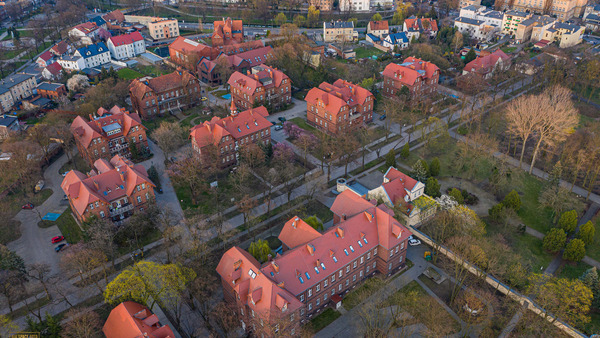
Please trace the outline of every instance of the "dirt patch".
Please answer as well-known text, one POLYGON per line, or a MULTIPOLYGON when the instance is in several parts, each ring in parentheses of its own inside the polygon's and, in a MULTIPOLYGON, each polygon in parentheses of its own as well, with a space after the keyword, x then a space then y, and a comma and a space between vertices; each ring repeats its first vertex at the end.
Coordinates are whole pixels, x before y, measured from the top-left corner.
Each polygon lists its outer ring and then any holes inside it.
POLYGON ((483 189, 478 185, 473 184, 472 182, 455 177, 447 177, 438 179, 439 184, 440 183, 441 187, 440 191, 444 191, 451 187, 455 187, 460 189, 465 190, 472 194, 477 196, 479 200, 477 204, 468 207, 476 212, 479 217, 483 217, 488 216, 488 210, 494 205, 498 203, 495 196, 488 192, 483 189))

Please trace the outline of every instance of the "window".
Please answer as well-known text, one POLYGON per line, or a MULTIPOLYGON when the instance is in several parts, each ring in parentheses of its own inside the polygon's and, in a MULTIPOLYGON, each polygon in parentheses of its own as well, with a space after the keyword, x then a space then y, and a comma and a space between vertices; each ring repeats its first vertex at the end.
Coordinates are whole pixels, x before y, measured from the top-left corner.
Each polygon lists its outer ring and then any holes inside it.
POLYGON ((339 276, 341 279, 343 272, 341 269, 339 272, 339 276))
POLYGON ((392 257, 394 253, 394 252, 392 249, 390 252, 390 257, 392 257))
POLYGON ((324 281, 324 288, 328 286, 328 281, 326 278, 324 281))
POLYGON ((335 293, 335 288, 336 287, 332 288, 331 292, 331 296, 333 296, 335 293))
POLYGON ((142 202, 141 196, 137 196, 137 200, 139 204, 140 203, 142 202))
POLYGON ((360 262, 360 264, 363 264, 364 262, 364 256, 362 256, 360 262))
POLYGON ((251 309, 251 313, 252 317, 255 317, 255 313, 254 313, 253 309, 251 309))
POLYGON ((366 269, 366 273, 369 273, 370 269, 370 266, 367 266, 366 269))
POLYGON ((399 259, 400 264, 401 263, 403 258, 402 254, 399 259))
POLYGON ((359 239, 357 242, 362 249, 363 245, 361 241, 359 239))
POLYGON ((336 264, 338 260, 337 259, 335 256, 332 256, 332 257, 333 260, 336 264))
POLYGON ((353 264, 353 268, 356 268, 357 266, 357 261, 354 261, 353 264))
POLYGON ((320 272, 318 268, 318 267, 315 266, 314 269, 315 270, 318 275, 320 272))
POLYGON ((363 272, 361 269, 360 274, 359 272, 361 279, 363 276, 363 272))
POLYGON ((353 282, 357 281, 356 280, 356 275, 353 275, 353 282))
POLYGON ((376 255, 377 253, 377 248, 375 248, 373 254, 376 255))
POLYGON ((346 273, 349 273, 350 272, 350 268, 349 264, 346 268, 346 273))
POLYGON ((398 253, 399 248, 397 245, 395 252, 396 253, 398 253))
POLYGON ((376 267, 376 262, 373 262, 373 269, 377 268, 376 267))
POLYGON ((320 304, 320 298, 317 298, 316 302, 316 306, 319 306, 320 304))
POLYGON ((370 251, 367 255, 367 260, 371 258, 371 254, 370 251))
POLYGON ((312 309, 312 303, 309 303, 308 308, 309 311, 313 310, 312 309))
POLYGON ((388 268, 388 270, 391 270, 392 268, 392 263, 389 263, 388 268))
POLYGON ((346 279, 345 285, 348 286, 349 284, 349 279, 346 279))
POLYGON ((300 315, 303 316, 304 316, 305 312, 306 311, 302 308, 300 312, 300 315))
POLYGON ((310 276, 307 271, 306 273, 305 271, 305 274, 307 278, 307 280, 310 280, 311 277, 310 276))
POLYGON ((342 285, 340 282, 338 289, 340 292, 342 289, 342 285))
POLYGON ((356 252, 355 251, 352 245, 349 246, 349 247, 352 252, 356 252))
POLYGON ((336 274, 332 275, 331 280, 332 283, 335 282, 335 275, 336 274))
POLYGON ((324 303, 326 301, 328 297, 327 293, 325 293, 324 296, 323 300, 324 298, 324 303))
POLYGON ((349 254, 347 250, 348 249, 344 249, 344 253, 345 253, 347 257, 349 254))
POLYGON ((304 294, 300 295, 300 301, 303 302, 304 302, 304 295, 302 295, 304 294))
POLYGON ((308 295, 306 296, 311 297, 312 295, 312 288, 308 290, 308 295))
POLYGON ((103 218, 105 217, 105 215, 104 211, 100 211, 100 217, 103 218))
POLYGON ((316 289, 315 293, 316 292, 319 292, 320 290, 320 284, 317 284, 316 289))

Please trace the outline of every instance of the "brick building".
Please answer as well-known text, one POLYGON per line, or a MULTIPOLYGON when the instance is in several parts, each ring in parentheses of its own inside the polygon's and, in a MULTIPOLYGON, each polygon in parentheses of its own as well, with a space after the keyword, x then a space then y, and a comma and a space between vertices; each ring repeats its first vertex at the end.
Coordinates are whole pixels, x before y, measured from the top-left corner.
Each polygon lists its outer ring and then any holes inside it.
POLYGON ((190 134, 192 145, 194 152, 203 162, 212 161, 217 161, 220 167, 225 167, 236 164, 239 156, 238 152, 239 148, 250 143, 263 144, 269 144, 271 141, 271 135, 270 128, 272 125, 266 118, 268 115, 267 109, 263 106, 243 111, 238 113, 234 103, 232 101, 231 115, 224 118, 214 117, 209 121, 206 121, 202 124, 194 126, 191 130, 190 134))
POLYGON ((187 71, 183 70, 177 70, 172 73, 153 78, 143 78, 133 80, 129 86, 130 96, 134 110, 138 113, 145 119, 150 119, 174 111, 186 109, 194 106, 201 102, 202 88, 199 81, 194 75, 187 71))
POLYGON ((99 108, 96 114, 90 116, 89 122, 79 116, 75 118, 70 128, 74 136, 80 155, 91 165, 101 158, 110 158, 117 155, 127 158, 131 156, 130 144, 137 147, 141 151, 149 151, 146 133, 146 129, 142 124, 138 113, 131 113, 120 107, 115 106, 108 111, 103 108, 99 108))
POLYGON ((212 46, 218 46, 234 44, 240 43, 244 41, 243 24, 242 20, 232 20, 231 18, 227 18, 220 21, 214 21, 214 30, 211 38, 212 42, 212 46))
POLYGON ((154 314, 145 306, 132 301, 126 301, 113 308, 104 325, 102 330, 105 336, 110 338, 133 337, 154 337, 159 338, 176 337, 174 333, 168 325, 162 325, 159 320, 156 314, 154 314))
POLYGON ((320 84, 318 88, 314 88, 310 90, 305 98, 307 105, 307 119, 308 123, 322 130, 334 134, 341 131, 357 128, 365 123, 372 121, 372 117, 374 102, 374 95, 367 90, 359 86, 343 80, 339 79, 332 84, 324 82, 320 84))
POLYGON ((221 85, 226 79, 222 79, 217 64, 222 57, 226 64, 232 69, 241 73, 245 73, 253 67, 257 65, 261 65, 274 58, 272 46, 264 47, 233 55, 222 55, 217 58, 217 60, 211 60, 210 58, 204 57, 199 61, 196 67, 196 73, 203 82, 212 85, 221 85))
POLYGON ((439 69, 435 64, 412 57, 409 57, 401 64, 390 63, 383 71, 384 83, 383 95, 390 97, 398 94, 402 87, 407 86, 409 90, 411 97, 417 98, 437 92, 437 85, 439 81, 439 77, 440 73, 439 69))
POLYGON ((287 305, 286 319, 299 324, 312 317, 331 304, 336 305, 345 294, 376 273, 389 276, 405 266, 407 243, 410 231, 393 218, 393 212, 380 207, 373 206, 346 219, 321 234, 297 217, 290 219, 284 226, 279 238, 288 250, 262 265, 245 251, 237 247, 228 250, 223 256, 216 270, 220 274, 225 299, 237 307, 242 326, 254 331, 261 331, 255 324, 257 316, 268 323, 275 323, 275 331, 280 322, 274 320, 271 316, 281 314, 282 304, 287 305), (266 290, 268 295, 272 290, 277 301, 264 297, 266 290))
POLYGON ((244 109, 248 109, 260 105, 266 105, 275 108, 280 108, 285 105, 291 103, 291 82, 288 76, 278 69, 264 65, 261 65, 250 68, 245 74, 237 71, 232 74, 228 82, 230 86, 232 101, 236 106, 244 109))
POLYGON ((246 42, 234 44, 217 46, 209 46, 199 42, 183 37, 178 37, 169 46, 169 52, 171 61, 189 70, 195 70, 198 63, 202 58, 207 58, 211 60, 214 60, 221 55, 225 55, 230 56, 235 55, 265 47, 262 41, 258 40, 254 40, 246 42))
POLYGON ((65 85, 61 83, 57 83, 43 82, 36 87, 37 91, 37 94, 43 97, 48 99, 55 100, 62 96, 67 96, 67 91, 65 85))
POLYGON ((103 219, 109 219, 115 222, 120 222, 133 214, 136 210, 143 211, 154 199, 153 184, 148 177, 146 169, 141 165, 135 165, 130 161, 116 154, 110 161, 99 159, 93 163, 94 169, 87 175, 75 170, 69 171, 61 183, 61 187, 67 196, 73 213, 79 221, 84 222, 93 216, 103 219))

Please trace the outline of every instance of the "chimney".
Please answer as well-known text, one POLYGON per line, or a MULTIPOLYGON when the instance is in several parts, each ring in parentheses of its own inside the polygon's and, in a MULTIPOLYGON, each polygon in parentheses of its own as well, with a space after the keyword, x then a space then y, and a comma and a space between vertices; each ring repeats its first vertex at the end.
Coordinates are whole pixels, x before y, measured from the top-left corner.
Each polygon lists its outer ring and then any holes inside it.
POLYGON ((277 263, 273 261, 271 261, 271 264, 276 273, 279 273, 279 267, 277 263))
POLYGON ((97 191, 98 189, 99 191, 99 185, 97 181, 95 180, 93 180, 94 185, 97 191))
POLYGON ((321 260, 317 259, 315 265, 316 263, 316 267, 319 267, 320 265, 320 261, 321 260))
POLYGON ((272 255, 270 254, 268 254, 268 261, 272 261, 272 255))
POLYGON ((339 237, 344 238, 344 230, 340 227, 339 226, 336 230, 336 235, 339 237))
POLYGON ((297 221, 300 219, 297 217, 296 216, 292 223, 292 227, 295 228, 297 227, 297 221))
POLYGON ((342 214, 342 220, 346 220, 347 218, 346 214, 344 214, 346 213, 342 214))
POLYGON ((306 243, 306 247, 308 251, 311 255, 312 256, 313 254, 314 256, 315 248, 312 244, 308 243, 307 245, 306 243))

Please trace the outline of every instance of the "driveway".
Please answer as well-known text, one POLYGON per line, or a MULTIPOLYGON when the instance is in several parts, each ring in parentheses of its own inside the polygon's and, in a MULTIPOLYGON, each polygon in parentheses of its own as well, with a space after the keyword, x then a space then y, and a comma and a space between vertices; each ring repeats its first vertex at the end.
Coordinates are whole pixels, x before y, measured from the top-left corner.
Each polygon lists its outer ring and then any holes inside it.
POLYGON ((59 268, 60 254, 57 254, 54 250, 55 245, 50 242, 51 237, 62 235, 60 231, 56 225, 46 228, 41 228, 37 225, 40 220, 40 215, 43 217, 47 212, 62 213, 69 207, 68 202, 63 200, 64 193, 60 187, 63 177, 59 174, 59 170, 68 160, 66 155, 62 155, 44 171, 45 187, 51 189, 53 193, 42 205, 36 206, 34 210, 21 210, 14 218, 21 223, 21 231, 22 235, 19 239, 8 244, 8 248, 21 256, 27 265, 35 263, 46 263, 50 266, 52 274, 59 273, 59 268))

